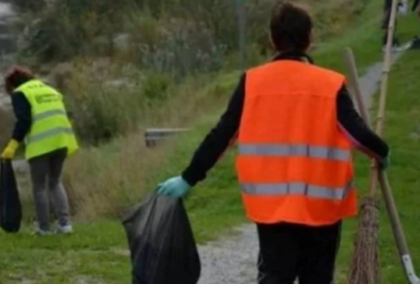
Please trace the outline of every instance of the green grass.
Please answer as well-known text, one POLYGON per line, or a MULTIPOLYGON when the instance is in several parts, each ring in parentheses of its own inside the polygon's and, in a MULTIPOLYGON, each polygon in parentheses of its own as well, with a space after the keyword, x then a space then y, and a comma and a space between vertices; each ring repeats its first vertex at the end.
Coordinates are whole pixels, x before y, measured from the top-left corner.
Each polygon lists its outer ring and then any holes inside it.
MULTIPOLYGON (((420 197, 420 193, 418 190, 420 183, 419 177, 420 169, 420 164, 417 162, 420 157, 420 150, 418 133, 420 124, 419 117, 420 98, 418 95, 420 84, 417 78, 417 73, 420 67, 420 54, 417 50, 407 54, 395 67, 395 75, 391 78, 391 82, 389 94, 389 106, 387 114, 387 138, 392 146, 392 155, 393 165, 390 171, 390 177, 394 190, 402 221, 406 229, 408 241, 411 246, 412 254, 419 268, 420 254, 420 248, 417 243, 418 239, 420 216, 418 209, 418 201, 420 197)), ((387 263, 386 276, 394 281, 388 283, 401 283, 401 277, 398 277, 399 272, 399 264, 398 260, 394 255, 392 239, 388 222, 383 214, 383 221, 382 246, 384 255, 390 257, 387 263)))
MULTIPOLYGON (((389 170, 390 179, 399 211, 400 216, 404 226, 413 259, 419 270, 420 254, 420 248, 417 243, 418 239, 420 216, 418 209, 418 201, 420 197, 419 184, 420 165, 417 161, 420 157, 420 123, 419 118, 420 98, 417 94, 420 87, 420 83, 416 79, 417 75, 416 71, 420 66, 420 53, 416 51, 410 51, 395 65, 391 78, 387 113, 386 138, 392 148, 392 165, 389 170)), ((394 241, 389 221, 386 214, 385 207, 382 201, 381 209, 380 251, 381 255, 381 266, 384 283, 389 284, 407 283, 404 276, 394 241)), ((340 264, 340 278, 346 277, 344 272, 352 251, 352 244, 355 232, 356 220, 352 220, 345 223, 342 247, 339 260, 340 264)), ((358 155, 357 171, 358 185, 363 195, 368 185, 367 174, 369 163, 363 158, 358 155)))
MULTIPOLYGON (((89 224, 83 222, 76 224, 76 234, 68 237, 54 236, 43 238, 32 236, 28 225, 19 235, 7 235, 0 231, 0 284, 24 283, 45 284, 97 283, 114 284, 130 283, 130 267, 125 235, 118 220, 113 219, 89 224)), ((392 165, 390 176, 415 262, 420 262, 420 247, 416 244, 420 215, 417 210, 417 201, 420 197, 419 185, 420 133, 420 104, 418 72, 420 68, 420 53, 410 52, 396 66, 391 79, 387 131, 387 137, 393 149, 392 165)), ((228 229, 246 222, 244 216, 234 170, 234 154, 231 150, 210 174, 206 182, 196 187, 186 203, 198 242, 204 242, 225 233, 228 229)), ((341 51, 347 45, 354 47, 360 65, 362 69, 379 60, 381 56, 379 43, 381 35, 377 27, 380 19, 381 0, 370 1, 368 9, 355 25, 355 29, 347 35, 322 45, 315 56, 319 64, 343 70, 341 51)), ((192 154, 204 135, 216 122, 223 109, 202 116, 191 124, 196 126, 191 134, 180 138, 174 147, 170 146, 166 149, 167 160, 160 171, 155 171, 148 179, 150 188, 159 181, 178 173, 187 165, 192 154)), ((386 216, 382 210, 381 245, 381 259, 384 284, 401 284, 405 283, 386 216)), ((350 220, 344 225, 342 248, 340 253, 338 275, 339 283, 343 283, 346 276, 346 268, 349 263, 355 231, 356 220, 350 220)), ((358 156, 357 163, 357 181, 362 193, 367 186, 368 163, 366 158, 358 156)), ((400 25, 401 36, 407 39, 415 34, 416 18, 406 18, 400 25)), ((235 83, 229 75, 229 82, 212 88, 223 90, 232 89, 235 83)))
POLYGON ((106 221, 93 224, 87 224, 76 226, 77 234, 59 237, 55 236, 42 237, 32 236, 28 227, 19 234, 11 236, 0 235, 1 244, 0 257, 0 283, 4 284, 21 283, 53 284, 76 283, 130 283, 129 255, 126 250, 124 233, 121 226, 115 221, 106 221))

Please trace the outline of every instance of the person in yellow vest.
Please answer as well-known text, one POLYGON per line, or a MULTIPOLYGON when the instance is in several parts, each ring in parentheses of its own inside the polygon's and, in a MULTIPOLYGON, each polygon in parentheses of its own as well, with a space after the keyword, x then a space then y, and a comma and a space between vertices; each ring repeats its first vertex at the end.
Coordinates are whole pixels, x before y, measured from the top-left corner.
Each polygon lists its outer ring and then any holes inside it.
POLYGON ((1 159, 13 159, 20 144, 24 142, 25 146, 25 156, 29 163, 38 224, 36 232, 39 236, 53 233, 50 222, 50 198, 58 218, 56 232, 66 234, 72 233, 73 229, 69 219, 69 206, 67 194, 60 180, 64 164, 67 157, 78 149, 77 141, 67 114, 62 95, 55 89, 34 77, 31 71, 25 68, 14 66, 9 69, 5 76, 5 85, 7 93, 11 96, 14 112, 17 119, 11 140, 1 155, 1 159))
POLYGON ((389 146, 369 129, 356 111, 345 84, 345 77, 339 73, 316 66, 307 52, 311 44, 313 24, 312 18, 304 8, 286 1, 282 1, 273 11, 270 27, 271 40, 278 54, 273 61, 248 71, 242 77, 225 112, 216 127, 209 133, 196 152, 190 164, 180 176, 171 178, 159 185, 158 190, 159 194, 181 199, 199 182, 204 180, 209 170, 214 166, 234 138, 238 141, 237 171, 246 213, 249 219, 256 223, 259 240, 258 284, 293 284, 298 279, 300 284, 333 284, 334 266, 339 245, 342 220, 355 216, 357 209, 357 193, 355 188, 351 151, 354 146, 377 160, 382 168, 388 167, 389 146))

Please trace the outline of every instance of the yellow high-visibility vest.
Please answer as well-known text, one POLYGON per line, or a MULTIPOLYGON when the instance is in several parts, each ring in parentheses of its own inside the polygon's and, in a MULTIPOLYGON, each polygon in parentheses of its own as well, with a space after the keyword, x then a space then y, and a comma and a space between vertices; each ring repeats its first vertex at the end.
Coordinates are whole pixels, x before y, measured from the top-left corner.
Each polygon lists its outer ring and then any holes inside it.
POLYGON ((39 80, 32 80, 18 87, 15 91, 22 92, 29 102, 31 107, 32 123, 30 133, 25 137, 26 151, 26 159, 30 159, 36 157, 52 152, 59 149, 68 148, 68 154, 74 153, 78 148, 78 144, 63 102, 63 96, 57 91, 39 80))

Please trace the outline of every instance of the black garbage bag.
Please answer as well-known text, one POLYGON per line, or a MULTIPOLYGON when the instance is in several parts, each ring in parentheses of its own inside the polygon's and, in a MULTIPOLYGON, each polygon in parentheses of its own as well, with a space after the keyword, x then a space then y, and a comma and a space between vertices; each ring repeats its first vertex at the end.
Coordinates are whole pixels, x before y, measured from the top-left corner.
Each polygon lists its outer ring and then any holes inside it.
POLYGON ((199 280, 201 268, 200 261, 196 245, 191 228, 190 223, 181 199, 176 199, 153 194, 144 201, 125 216, 123 222, 128 238, 133 268, 132 272, 133 278, 133 284, 196 284, 199 280))
POLYGON ((19 195, 18 189, 12 164, 11 160, 1 160, 0 181, 0 225, 5 232, 12 233, 17 233, 20 229, 22 217, 22 208, 19 195))

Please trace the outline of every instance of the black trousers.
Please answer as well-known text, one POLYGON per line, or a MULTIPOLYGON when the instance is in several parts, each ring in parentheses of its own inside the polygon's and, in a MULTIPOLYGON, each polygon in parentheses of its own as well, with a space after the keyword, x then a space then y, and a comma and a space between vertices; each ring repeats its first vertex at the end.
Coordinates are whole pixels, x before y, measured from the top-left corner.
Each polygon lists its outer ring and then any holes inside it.
POLYGON ((258 280, 258 284, 293 284, 297 278, 300 284, 329 284, 333 283, 334 270, 336 257, 340 245, 341 229, 341 222, 330 226, 318 227, 310 227, 284 223, 272 225, 257 224, 260 246, 260 253, 258 267, 259 271, 258 280))

